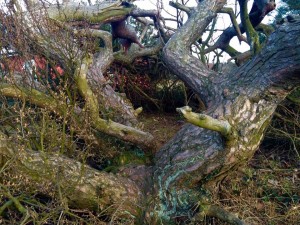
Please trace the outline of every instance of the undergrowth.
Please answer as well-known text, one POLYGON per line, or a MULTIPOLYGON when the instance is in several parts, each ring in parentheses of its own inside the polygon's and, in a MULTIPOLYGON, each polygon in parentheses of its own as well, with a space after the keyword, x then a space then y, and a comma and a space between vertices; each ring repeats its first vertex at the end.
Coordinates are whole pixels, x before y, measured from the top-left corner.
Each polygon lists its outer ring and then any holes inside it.
MULTIPOLYGON (((293 124, 293 133, 287 136, 293 116, 298 120, 299 115, 297 106, 288 103, 280 107, 277 112, 282 116, 276 116, 261 147, 247 166, 233 173, 221 183, 218 193, 214 198, 214 203, 237 215, 241 219, 250 224, 269 225, 300 224, 300 170, 299 147, 297 143, 298 121, 293 124), (274 128, 279 130, 278 123, 285 130, 281 133, 286 135, 274 140, 274 128), (281 111, 288 108, 287 112, 281 111), (290 123, 285 125, 286 120, 290 123)), ((1 163, 0 174, 0 224, 135 224, 135 221, 119 221, 117 217, 112 220, 105 216, 105 212, 101 213, 87 210, 80 210, 72 208, 66 203, 67 193, 60 192, 59 186, 55 180, 51 183, 43 183, 30 179, 16 170, 14 166, 14 157, 5 164, 1 163)), ((86 144, 84 154, 78 145, 74 146, 75 135, 69 132, 65 137, 60 136, 62 128, 58 123, 54 123, 58 118, 39 110, 28 107, 28 111, 20 112, 23 105, 17 102, 14 106, 14 112, 5 110, 7 106, 2 105, 2 116, 5 115, 6 120, 2 120, 2 130, 10 131, 9 127, 16 124, 16 120, 21 125, 15 135, 15 141, 22 143, 24 147, 30 147, 37 151, 53 150, 70 156, 77 157, 82 161, 94 154, 92 147, 86 144), (37 133, 36 127, 44 127, 43 133, 37 133), (23 119, 36 117, 35 123, 23 119), (25 134, 32 139, 23 139, 25 134), (41 140, 41 134, 48 138, 41 140), (62 138, 65 145, 62 149, 62 138), (23 113, 28 116, 22 118, 23 113)), ((173 130, 174 134, 183 124, 177 115, 150 114, 141 119, 147 129, 152 129, 151 133, 155 134, 161 145, 170 138, 171 134, 166 136, 168 130, 173 130)), ((225 223, 217 219, 206 217, 202 224, 207 225, 220 225, 225 223)), ((110 146, 107 142, 105 146, 110 146)))

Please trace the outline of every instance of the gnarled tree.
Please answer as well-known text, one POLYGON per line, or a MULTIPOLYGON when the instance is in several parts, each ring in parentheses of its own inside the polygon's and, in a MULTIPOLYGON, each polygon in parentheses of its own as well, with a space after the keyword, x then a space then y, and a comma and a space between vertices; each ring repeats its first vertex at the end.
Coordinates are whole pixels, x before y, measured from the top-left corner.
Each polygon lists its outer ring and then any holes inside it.
MULTIPOLYGON (((128 64, 138 57, 145 57, 162 53, 162 59, 166 66, 187 85, 200 96, 206 107, 205 111, 200 114, 195 113, 188 107, 177 108, 178 112, 183 115, 190 124, 185 126, 165 145, 155 154, 151 165, 131 165, 123 168, 116 174, 94 169, 76 160, 60 154, 32 150, 18 142, 13 144, 11 140, 15 133, 4 129, 1 135, 1 144, 0 153, 3 165, 7 165, 9 159, 14 158, 13 165, 19 173, 44 183, 51 183, 54 179, 58 184, 58 194, 65 189, 67 203, 78 208, 87 208, 97 211, 105 211, 105 219, 116 216, 122 220, 156 223, 175 223, 180 219, 187 221, 200 221, 204 215, 215 216, 234 224, 244 224, 237 217, 210 203, 209 195, 222 179, 249 161, 259 146, 277 105, 295 88, 300 85, 300 20, 282 26, 269 36, 268 42, 261 48, 255 29, 270 10, 274 9, 274 1, 255 0, 249 15, 244 0, 240 0, 241 6, 242 24, 225 30, 215 45, 206 48, 205 53, 217 48, 227 51, 230 47, 229 42, 232 37, 246 32, 251 48, 252 59, 230 73, 218 73, 208 69, 206 65, 192 54, 191 48, 202 36, 211 22, 226 4, 226 0, 202 0, 194 7, 187 7, 176 4, 171 5, 187 12, 189 17, 185 24, 172 34, 166 32, 161 15, 156 11, 141 10, 128 3, 103 1, 96 5, 72 4, 35 4, 25 0, 26 12, 15 0, 6 10, 2 10, 2 46, 28 60, 37 55, 47 60, 55 75, 60 76, 55 69, 55 64, 59 65, 64 71, 59 88, 53 87, 49 88, 49 82, 37 77, 42 76, 37 72, 27 72, 26 76, 17 76, 16 72, 5 70, 5 62, 2 66, 7 73, 0 85, 1 96, 17 99, 57 115, 57 121, 68 125, 61 132, 75 132, 77 137, 92 144, 97 148, 106 137, 111 136, 139 147, 147 152, 155 143, 151 135, 139 129, 136 111, 109 85, 103 75, 114 60, 128 64), (128 52, 113 52, 112 36, 109 32, 98 29, 104 24, 125 20, 129 15, 148 25, 153 25, 159 32, 157 45, 139 49, 134 43, 128 52), (80 130, 87 120, 91 128, 88 134, 82 134, 80 130), (152 21, 146 20, 142 17, 151 17, 152 21)), ((17 205, 22 213, 27 211, 19 205, 19 201, 8 194, 10 200, 17 205)), ((15 128, 25 130, 21 121, 15 128)), ((232 56, 238 56, 236 50, 232 56)))

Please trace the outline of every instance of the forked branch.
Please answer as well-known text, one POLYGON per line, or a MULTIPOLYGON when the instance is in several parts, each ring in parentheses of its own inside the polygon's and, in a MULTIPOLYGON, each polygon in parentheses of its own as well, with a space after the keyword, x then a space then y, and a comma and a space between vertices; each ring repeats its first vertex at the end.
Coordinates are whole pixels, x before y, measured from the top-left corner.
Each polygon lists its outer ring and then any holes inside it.
POLYGON ((244 36, 242 34, 240 30, 240 28, 238 24, 232 8, 229 8, 225 7, 220 10, 220 13, 225 13, 229 15, 234 28, 235 28, 235 30, 237 34, 237 36, 240 42, 245 41, 246 43, 246 40, 244 36))
POLYGON ((120 138, 124 140, 124 138, 131 142, 138 144, 140 146, 144 146, 149 147, 153 137, 151 134, 138 130, 137 129, 119 124, 112 121, 108 121, 104 120, 99 117, 99 105, 97 100, 97 96, 93 92, 88 83, 87 76, 88 71, 89 67, 92 63, 92 57, 86 56, 81 63, 80 67, 75 71, 75 80, 80 93, 86 102, 86 108, 92 120, 92 126, 108 134, 112 135, 116 135, 120 138))

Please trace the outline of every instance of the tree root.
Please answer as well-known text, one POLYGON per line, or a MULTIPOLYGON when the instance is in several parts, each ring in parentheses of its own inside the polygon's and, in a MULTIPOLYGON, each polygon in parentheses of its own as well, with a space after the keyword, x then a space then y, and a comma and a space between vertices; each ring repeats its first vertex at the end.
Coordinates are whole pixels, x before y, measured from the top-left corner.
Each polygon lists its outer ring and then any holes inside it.
POLYGON ((215 217, 223 221, 227 222, 231 224, 238 225, 246 225, 246 223, 238 218, 238 217, 227 211, 221 207, 215 205, 203 204, 199 204, 200 212, 194 216, 194 221, 202 221, 205 216, 215 217))

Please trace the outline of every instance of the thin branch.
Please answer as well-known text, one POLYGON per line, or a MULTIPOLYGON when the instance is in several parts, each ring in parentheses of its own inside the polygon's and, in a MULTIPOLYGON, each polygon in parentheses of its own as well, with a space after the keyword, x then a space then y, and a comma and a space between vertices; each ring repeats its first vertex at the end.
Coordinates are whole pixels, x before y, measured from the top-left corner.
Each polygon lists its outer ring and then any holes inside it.
POLYGON ((183 11, 187 13, 188 17, 190 17, 192 9, 193 8, 188 7, 177 2, 173 2, 171 1, 170 0, 169 5, 175 8, 183 11))
POLYGON ((237 36, 241 44, 242 41, 246 42, 246 40, 244 36, 243 36, 241 32, 238 24, 234 13, 232 8, 229 8, 225 7, 220 10, 220 13, 225 13, 229 15, 234 28, 235 28, 236 32, 237 32, 237 36))
POLYGON ((13 204, 13 202, 11 199, 7 201, 3 204, 2 202, 3 205, 0 207, 0 216, 2 216, 6 208, 7 208, 13 204))
MULTIPOLYGON (((14 197, 10 192, 7 187, 1 184, 0 185, 1 189, 4 189, 4 192, 7 197, 13 202, 16 208, 17 208, 19 212, 23 214, 27 213, 27 209, 21 204, 17 197, 14 197)), ((8 204, 7 207, 9 204, 8 202, 8 204)))

